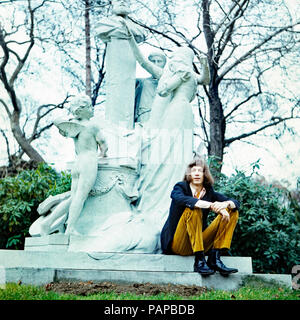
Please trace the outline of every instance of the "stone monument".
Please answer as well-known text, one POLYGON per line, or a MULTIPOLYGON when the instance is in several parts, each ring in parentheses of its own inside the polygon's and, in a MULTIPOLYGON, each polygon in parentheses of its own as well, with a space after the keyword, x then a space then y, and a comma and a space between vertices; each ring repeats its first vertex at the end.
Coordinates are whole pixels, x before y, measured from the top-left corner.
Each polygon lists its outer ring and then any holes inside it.
POLYGON ((115 282, 195 285, 224 290, 236 290, 250 277, 279 281, 280 285, 292 286, 291 275, 252 274, 252 257, 224 257, 225 263, 241 271, 237 274, 227 277, 217 274, 212 277, 203 277, 192 269, 193 257, 160 254, 160 232, 167 216, 170 203, 170 192, 176 182, 182 179, 186 164, 193 156, 193 117, 191 105, 198 84, 208 84, 210 76, 206 59, 201 59, 201 73, 195 72, 193 65, 194 53, 189 47, 174 48, 167 63, 161 63, 144 57, 136 44, 143 39, 143 31, 128 19, 128 2, 113 0, 113 15, 99 22, 97 34, 107 44, 106 87, 107 97, 105 119, 94 116, 90 98, 84 95, 75 96, 71 105, 72 116, 68 119, 58 119, 54 123, 61 134, 74 143, 76 155, 72 167, 72 182, 71 191, 47 198, 38 207, 39 218, 32 224, 29 231, 32 237, 25 238, 25 250, 0 250, 0 286, 13 282, 35 285, 46 285, 59 281, 111 281, 115 282), (135 65, 136 61, 153 76, 144 81, 145 96, 135 106, 135 65), (134 125, 135 109, 138 116, 134 125))
POLYGON ((121 22, 124 18, 127 22, 129 27, 137 42, 142 42, 145 38, 143 29, 129 20, 128 15, 130 12, 129 1, 117 0, 112 0, 112 8, 113 15, 107 18, 100 19, 95 28, 95 33, 103 42, 107 44, 106 59, 106 102, 105 115, 107 120, 132 130, 134 126, 134 110, 132 106, 134 105, 135 94, 136 62, 128 43, 128 35, 121 22))
MULTIPOLYGON (((150 117, 151 108, 152 106, 153 100, 155 96, 158 83, 158 79, 156 79, 153 74, 150 78, 140 78, 136 80, 135 108, 134 116, 135 118, 135 122, 144 123, 148 121, 150 117)), ((151 52, 148 57, 148 60, 160 67, 164 68, 166 61, 166 56, 161 52, 156 50, 151 52)))
POLYGON ((105 120, 92 117, 87 97, 75 100, 72 108, 75 119, 54 122, 64 136, 73 138, 76 148, 76 158, 73 165, 71 192, 47 198, 38 208, 41 217, 30 227, 31 238, 25 239, 32 244, 39 242, 42 238, 59 236, 67 251, 104 252, 129 252, 160 253, 160 232, 167 216, 170 203, 170 193, 174 184, 182 179, 186 165, 193 157, 193 116, 190 103, 194 97, 198 84, 208 84, 209 74, 206 58, 201 60, 202 69, 200 74, 195 73, 193 69, 194 52, 188 47, 175 48, 168 63, 159 64, 145 58, 136 44, 143 39, 143 31, 128 19, 129 10, 124 1, 113 1, 113 16, 101 20, 97 27, 97 34, 107 45, 107 59, 105 120), (135 67, 136 61, 156 79, 153 102, 149 109, 149 120, 134 126, 135 94, 135 67), (100 152, 98 157, 97 150, 99 146, 100 152))

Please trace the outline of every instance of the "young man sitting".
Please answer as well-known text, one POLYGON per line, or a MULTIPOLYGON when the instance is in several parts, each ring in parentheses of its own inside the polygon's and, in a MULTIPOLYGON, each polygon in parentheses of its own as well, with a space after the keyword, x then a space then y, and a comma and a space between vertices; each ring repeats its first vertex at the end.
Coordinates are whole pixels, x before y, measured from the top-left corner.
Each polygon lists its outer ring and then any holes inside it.
POLYGON ((189 164, 183 181, 179 182, 175 185, 171 194, 172 200, 168 218, 161 232, 161 240, 162 250, 164 254, 195 255, 194 271, 204 275, 210 275, 217 271, 224 275, 238 272, 238 269, 226 267, 220 258, 222 250, 230 249, 233 234, 238 218, 239 202, 215 191, 212 186, 214 181, 207 164, 203 159, 197 159, 189 164), (207 216, 210 210, 217 213, 217 217, 207 227, 207 216), (209 251, 208 260, 205 260, 205 252, 209 251))

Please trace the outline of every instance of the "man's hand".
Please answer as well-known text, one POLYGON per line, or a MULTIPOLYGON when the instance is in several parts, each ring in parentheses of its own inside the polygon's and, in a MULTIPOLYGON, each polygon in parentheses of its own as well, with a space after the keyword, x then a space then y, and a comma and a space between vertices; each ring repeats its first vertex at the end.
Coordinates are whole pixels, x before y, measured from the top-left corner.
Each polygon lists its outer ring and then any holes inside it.
POLYGON ((217 202, 212 203, 211 207, 210 207, 212 211, 216 212, 214 213, 219 213, 220 211, 220 210, 228 208, 229 209, 234 209, 235 207, 235 203, 234 205, 233 201, 225 201, 221 202, 215 201, 217 202))
POLYGON ((213 212, 217 213, 222 215, 222 221, 224 221, 229 222, 230 218, 230 215, 226 209, 229 208, 229 209, 233 209, 235 206, 233 202, 231 201, 217 202, 217 201, 213 203, 212 203, 210 207, 213 212))
POLYGON ((228 208, 228 204, 229 205, 227 201, 221 202, 215 201, 217 202, 213 202, 211 206, 211 210, 216 213, 220 213, 221 210, 228 208))
POLYGON ((220 210, 219 214, 223 215, 222 216, 222 221, 224 221, 228 223, 230 220, 230 215, 226 209, 221 209, 223 210, 220 210))

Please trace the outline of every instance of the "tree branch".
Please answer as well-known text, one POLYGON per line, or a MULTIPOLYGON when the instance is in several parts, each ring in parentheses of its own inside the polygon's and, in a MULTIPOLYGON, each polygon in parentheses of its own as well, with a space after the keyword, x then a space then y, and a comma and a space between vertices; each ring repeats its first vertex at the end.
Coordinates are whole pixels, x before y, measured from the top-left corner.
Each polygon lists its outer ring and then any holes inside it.
POLYGON ((220 38, 216 55, 216 61, 218 62, 225 48, 230 40, 231 40, 234 29, 235 24, 237 20, 243 16, 244 12, 247 7, 249 3, 249 0, 244 0, 242 4, 238 6, 240 7, 239 8, 235 13, 233 18, 227 26, 226 26, 224 31, 220 38), (222 42, 222 41, 225 36, 225 39, 223 43, 222 42), (246 6, 245 7, 245 8, 242 7, 246 6))
POLYGON ((279 117, 273 118, 273 121, 275 122, 269 123, 255 130, 248 133, 245 133, 235 137, 227 139, 224 140, 225 147, 232 143, 232 142, 246 138, 256 134, 270 127, 272 127, 278 125, 278 124, 288 120, 295 119, 300 119, 300 117, 295 116, 297 117, 290 116, 290 117, 281 118, 279 117))
POLYGON ((177 41, 171 37, 164 33, 148 26, 128 16, 129 19, 133 22, 143 27, 148 30, 152 33, 155 33, 160 35, 174 43, 178 46, 181 46, 181 44, 177 41))
POLYGON ((207 133, 205 122, 205 118, 203 114, 202 113, 200 106, 200 96, 197 92, 196 97, 197 95, 198 105, 199 116, 201 120, 204 134, 205 136, 205 141, 208 142, 209 140, 208 131, 207 133))
POLYGON ((0 101, 4 107, 9 117, 11 117, 11 113, 7 105, 2 98, 1 100, 0 98, 0 101))
POLYGON ((249 101, 253 98, 258 96, 263 93, 262 92, 260 81, 259 79, 262 73, 257 77, 256 81, 257 80, 258 91, 256 93, 252 94, 242 101, 235 106, 225 117, 225 119, 228 119, 232 114, 233 113, 241 106, 249 101))
MULTIPOLYGON (((14 90, 9 83, 8 79, 7 78, 7 74, 5 68, 9 60, 9 50, 6 43, 4 39, 4 31, 1 27, 1 24, 0 26, 0 45, 3 51, 4 55, 2 62, 0 66, 0 77, 3 84, 10 97, 13 107, 15 112, 20 112, 20 109, 18 104, 16 95, 14 90)), ((9 113, 8 111, 8 115, 11 115, 10 111, 9 113)), ((6 108, 7 112, 8 108, 6 108)))
MULTIPOLYGON (((22 59, 19 60, 18 64, 11 77, 9 81, 10 88, 11 87, 13 87, 15 81, 23 67, 30 53, 30 52, 34 45, 34 11, 38 8, 42 6, 42 4, 34 9, 31 8, 31 2, 32 1, 28 0, 28 7, 30 18, 29 44, 29 45, 22 59)), ((44 3, 46 1, 43 1, 43 5, 44 3)))
POLYGON ((246 53, 243 55, 232 64, 219 75, 219 79, 217 80, 221 81, 228 72, 229 72, 238 65, 245 60, 246 60, 258 49, 262 47, 262 46, 281 33, 296 26, 300 24, 300 21, 299 21, 294 24, 287 26, 281 28, 267 37, 262 41, 251 49, 246 53))
POLYGON ((217 34, 219 30, 224 24, 226 20, 229 20, 230 23, 230 21, 229 17, 232 12, 236 7, 238 5, 237 1, 233 1, 234 3, 227 13, 224 11, 222 7, 217 0, 216 4, 217 3, 221 10, 222 12, 223 10, 224 15, 224 17, 220 23, 219 23, 214 31, 215 34, 217 34))
POLYGON ((62 109, 66 103, 67 103, 70 96, 68 94, 67 96, 62 103, 56 105, 54 104, 41 105, 38 109, 37 111, 37 115, 33 128, 31 136, 28 140, 30 144, 33 140, 34 140, 38 138, 41 134, 44 131, 48 129, 52 126, 52 122, 50 125, 46 125, 45 127, 40 129, 39 132, 37 131, 40 121, 46 116, 54 110, 58 108, 62 109), (43 108, 48 108, 43 114, 41 114, 42 109, 45 109, 43 108), (51 108, 48 107, 53 107, 51 108))
POLYGON ((8 164, 10 167, 11 163, 11 156, 10 152, 9 141, 6 135, 4 130, 0 128, 0 131, 5 141, 6 145, 7 152, 8 158, 8 164))
MULTIPOLYGON (((106 45, 102 56, 102 62, 100 67, 98 70, 98 80, 96 84, 95 85, 92 96, 92 105, 95 106, 99 91, 100 88, 105 75, 104 68, 105 64, 106 50, 106 45)), ((99 60, 99 55, 97 50, 97 60, 99 60)))

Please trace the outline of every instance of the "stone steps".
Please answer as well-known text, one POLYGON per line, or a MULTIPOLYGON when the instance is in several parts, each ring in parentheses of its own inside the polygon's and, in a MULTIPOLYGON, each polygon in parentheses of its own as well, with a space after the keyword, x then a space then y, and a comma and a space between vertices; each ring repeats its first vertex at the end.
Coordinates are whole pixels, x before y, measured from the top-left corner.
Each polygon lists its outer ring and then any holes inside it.
POLYGON ((283 285, 291 287, 291 275, 252 274, 252 262, 251 257, 231 257, 227 256, 222 258, 225 264, 231 267, 237 267, 240 271, 225 278, 218 273, 207 277, 204 277, 197 273, 193 272, 193 257, 184 257, 172 255, 153 254, 131 253, 109 253, 99 252, 95 253, 77 252, 52 252, 32 251, 0 250, 0 282, 16 282, 21 281, 26 284, 42 285, 54 281, 66 280, 67 281, 106 281, 130 283, 143 283, 166 284, 170 283, 175 284, 204 286, 211 288, 226 290, 233 290, 239 288, 247 277, 251 276, 279 282, 283 285))
MULTIPOLYGON (((22 267, 55 268, 82 269, 88 269, 126 271, 155 271, 178 272, 193 272, 194 257, 190 256, 186 257, 174 255, 153 254, 131 253, 125 253, 93 252, 89 253, 83 252, 67 252, 69 251, 59 252, 28 251, 4 250, 0 250, 0 259, 2 256, 4 266, 15 267, 24 266, 22 267)), ((238 268, 240 273, 252 273, 252 261, 251 257, 234 257, 224 256, 222 259, 227 266, 238 268)))
POLYGON ((98 282, 109 281, 117 283, 136 283, 171 284, 193 286, 204 286, 208 288, 226 290, 235 290, 242 286, 244 281, 249 278, 249 276, 270 281, 275 281, 286 286, 291 287, 290 280, 288 275, 278 275, 250 274, 239 273, 224 277, 217 273, 210 276, 204 277, 194 272, 172 272, 160 271, 156 272, 152 271, 129 271, 107 270, 85 269, 71 269, 49 268, 10 267, 5 269, 5 283, 14 282, 20 282, 24 284, 39 285, 44 285, 51 282, 64 281, 89 281, 98 282))

